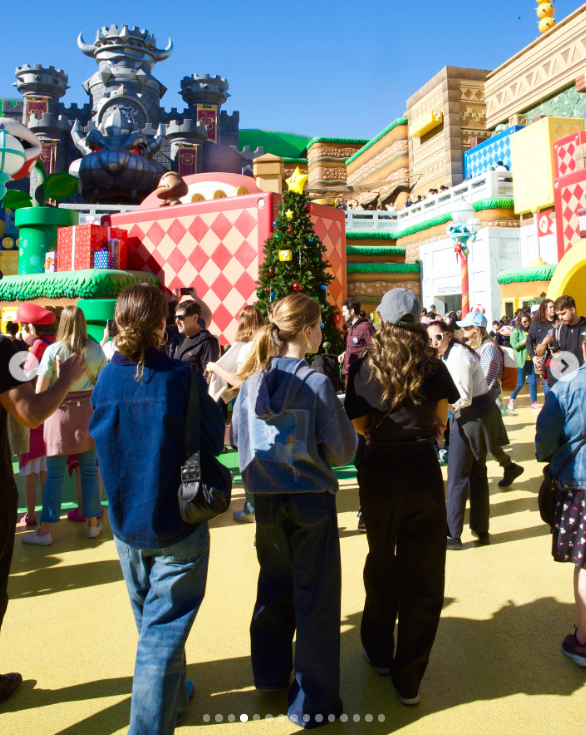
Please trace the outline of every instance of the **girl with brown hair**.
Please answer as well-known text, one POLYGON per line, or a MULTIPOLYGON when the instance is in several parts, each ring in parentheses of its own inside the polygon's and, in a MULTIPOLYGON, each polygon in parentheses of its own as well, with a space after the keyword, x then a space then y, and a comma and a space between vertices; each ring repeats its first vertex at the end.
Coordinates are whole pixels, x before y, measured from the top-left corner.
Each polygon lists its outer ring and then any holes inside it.
POLYGON ((446 512, 442 475, 434 448, 434 439, 442 434, 447 422, 448 404, 456 400, 459 394, 447 370, 429 344, 427 334, 421 323, 421 303, 415 294, 405 289, 393 289, 385 294, 377 310, 382 324, 366 354, 350 368, 345 407, 356 430, 369 441, 368 452, 357 468, 361 508, 366 530, 369 549, 364 571, 366 598, 361 627, 361 636, 364 656, 378 674, 390 674, 403 705, 419 704, 419 688, 425 672, 437 630, 443 602, 446 543, 446 512), (397 617, 399 621, 396 649, 393 641, 397 617))
POLYGON ((90 399, 99 374, 108 362, 99 344, 88 339, 85 316, 78 306, 67 306, 62 310, 56 341, 45 350, 39 367, 36 388, 37 394, 46 391, 59 377, 60 363, 74 353, 85 358, 86 368, 84 375, 73 384, 64 403, 44 424, 44 437, 47 459, 47 473, 39 528, 33 533, 22 535, 23 543, 47 546, 52 544, 52 525, 59 522, 62 486, 67 466, 67 455, 77 454, 81 477, 83 516, 88 520, 87 537, 93 539, 100 535, 103 526, 96 517, 102 513, 100 499, 95 444, 89 433, 88 427, 92 414, 90 399))
POLYGON ((209 554, 208 522, 192 525, 182 521, 177 497, 184 457, 184 439, 187 409, 191 388, 199 391, 201 442, 217 456, 223 449, 224 422, 221 411, 208 395, 205 382, 198 370, 159 351, 165 334, 168 309, 163 294, 152 284, 136 284, 124 290, 117 300, 115 319, 119 332, 116 338, 117 351, 105 368, 92 397, 94 412, 89 429, 95 440, 102 474, 110 503, 110 522, 139 635, 132 691, 129 735, 160 735, 174 732, 176 722, 185 716, 194 687, 186 678, 185 644, 205 592, 209 554), (197 383, 192 387, 192 369, 197 383))
POLYGON ((240 468, 245 489, 254 493, 257 528, 257 554, 260 565, 257 598, 251 625, 251 651, 255 688, 262 690, 288 689, 288 714, 291 721, 306 728, 320 727, 342 714, 340 694, 341 563, 335 497, 339 485, 330 465, 346 465, 355 452, 355 435, 329 379, 310 368, 304 357, 317 352, 322 341, 320 304, 303 294, 294 294, 281 299, 274 307, 271 323, 257 331, 253 347, 239 374, 244 381, 235 405, 232 422, 232 444, 238 447, 240 468), (292 640, 297 630, 294 662, 292 640))

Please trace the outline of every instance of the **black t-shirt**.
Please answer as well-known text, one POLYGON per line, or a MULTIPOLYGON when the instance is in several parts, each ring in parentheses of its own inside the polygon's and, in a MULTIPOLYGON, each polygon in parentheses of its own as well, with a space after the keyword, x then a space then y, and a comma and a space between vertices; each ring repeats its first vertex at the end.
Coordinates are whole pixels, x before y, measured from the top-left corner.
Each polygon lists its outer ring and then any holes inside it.
MULTIPOLYGON (((0 334, 0 394, 4 393, 20 385, 21 381, 11 375, 9 369, 9 363, 12 356, 18 352, 11 340, 0 334)), ((9 443, 8 439, 7 412, 0 404, 0 488, 2 484, 2 481, 13 477, 13 473, 9 443)))
POLYGON ((451 405, 460 399, 460 395, 446 367, 441 361, 437 360, 435 370, 425 377, 421 391, 423 402, 419 404, 404 402, 398 406, 384 419, 386 413, 390 407, 390 400, 383 401, 384 388, 374 377, 369 380, 370 374, 365 358, 360 358, 350 369, 345 402, 345 409, 350 420, 365 416, 371 416, 372 424, 378 426, 371 436, 370 445, 407 444, 430 442, 433 438, 433 424, 438 402, 446 398, 451 405))

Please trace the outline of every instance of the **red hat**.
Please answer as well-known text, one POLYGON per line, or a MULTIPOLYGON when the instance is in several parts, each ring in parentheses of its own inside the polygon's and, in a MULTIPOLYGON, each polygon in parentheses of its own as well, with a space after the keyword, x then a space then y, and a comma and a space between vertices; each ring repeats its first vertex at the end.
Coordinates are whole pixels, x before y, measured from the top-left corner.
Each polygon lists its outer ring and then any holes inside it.
POLYGON ((16 321, 20 323, 24 323, 36 325, 49 325, 55 323, 56 319, 55 313, 39 305, 30 303, 20 304, 17 310, 16 321))

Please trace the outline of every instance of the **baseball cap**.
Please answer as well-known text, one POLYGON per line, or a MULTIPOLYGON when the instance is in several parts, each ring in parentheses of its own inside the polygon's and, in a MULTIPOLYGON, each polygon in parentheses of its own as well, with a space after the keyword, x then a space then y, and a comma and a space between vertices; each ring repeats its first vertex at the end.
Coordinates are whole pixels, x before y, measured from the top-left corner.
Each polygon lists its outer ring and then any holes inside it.
POLYGON ((410 290, 401 288, 397 288, 386 292, 383 296, 377 310, 381 318, 385 321, 406 328, 412 327, 420 323, 422 305, 418 297, 410 290), (405 320, 404 317, 412 317, 405 320))
POLYGON ((474 326, 486 328, 488 324, 488 321, 485 315, 479 312, 469 312, 462 321, 456 321, 457 326, 461 328, 463 327, 474 326))

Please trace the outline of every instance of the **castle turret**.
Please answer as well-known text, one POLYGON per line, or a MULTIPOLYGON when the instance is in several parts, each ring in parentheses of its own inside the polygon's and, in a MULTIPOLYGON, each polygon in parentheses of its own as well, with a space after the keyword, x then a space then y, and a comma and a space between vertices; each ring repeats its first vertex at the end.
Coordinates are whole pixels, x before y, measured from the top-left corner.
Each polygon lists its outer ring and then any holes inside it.
POLYGON ((69 88, 67 73, 52 66, 44 67, 39 64, 18 66, 15 72, 17 81, 13 84, 24 97, 23 114, 22 122, 32 130, 42 143, 43 149, 41 158, 49 173, 68 168, 68 143, 70 127, 65 117, 59 114, 59 101, 69 88))
POLYGON ((230 96, 228 92, 229 84, 227 79, 216 76, 212 77, 207 73, 201 76, 194 74, 190 77, 184 77, 181 82, 181 89, 180 93, 183 99, 188 106, 193 107, 200 103, 211 104, 220 107, 225 103, 230 96))

